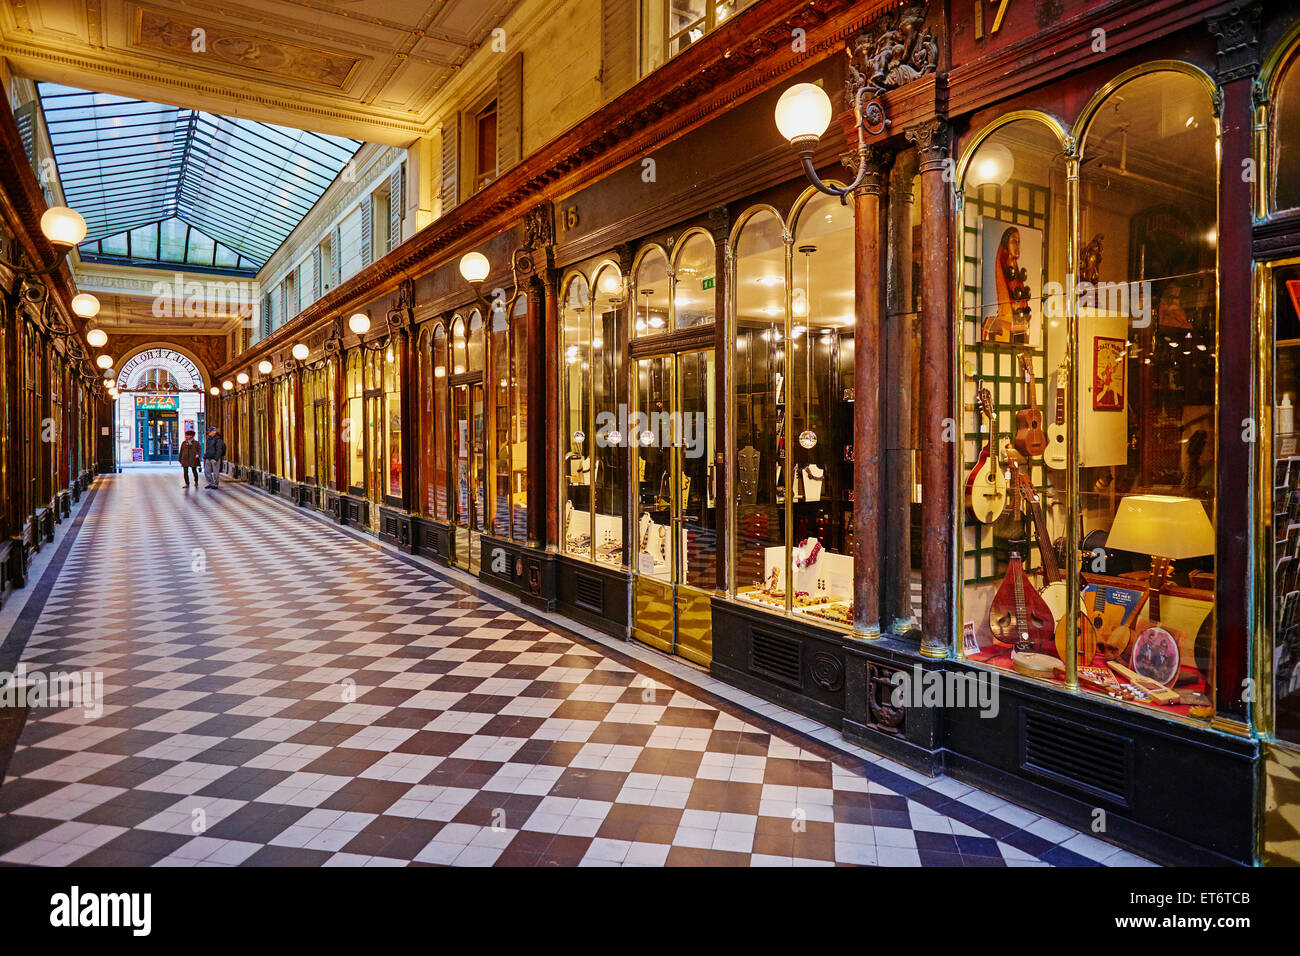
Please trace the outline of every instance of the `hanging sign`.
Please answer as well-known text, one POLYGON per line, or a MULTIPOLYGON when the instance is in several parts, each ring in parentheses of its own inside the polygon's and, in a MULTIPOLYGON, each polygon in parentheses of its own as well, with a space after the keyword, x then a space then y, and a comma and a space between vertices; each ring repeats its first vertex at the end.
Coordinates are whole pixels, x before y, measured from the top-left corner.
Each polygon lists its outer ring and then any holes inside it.
POLYGON ((179 411, 179 395, 136 395, 135 400, 137 410, 164 410, 179 411))

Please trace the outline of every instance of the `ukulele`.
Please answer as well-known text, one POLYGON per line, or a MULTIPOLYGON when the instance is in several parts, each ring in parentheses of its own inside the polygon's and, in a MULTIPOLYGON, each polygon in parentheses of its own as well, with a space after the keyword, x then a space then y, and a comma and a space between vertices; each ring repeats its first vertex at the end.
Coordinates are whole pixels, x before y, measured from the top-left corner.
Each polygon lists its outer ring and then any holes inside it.
POLYGON ((1019 356, 1019 363, 1023 373, 1025 388, 1025 405, 1015 413, 1017 429, 1014 441, 1015 447, 1028 458, 1041 456, 1047 448, 1048 440, 1043 430, 1043 416, 1041 410, 1036 406, 1035 393, 1035 381, 1031 355, 1022 352, 1019 356))
POLYGON ((1068 372, 1066 364, 1062 362, 1057 371, 1057 382, 1055 402, 1055 422, 1047 427, 1047 446, 1043 453, 1043 462, 1047 467, 1058 470, 1066 468, 1067 462, 1066 439, 1066 390, 1068 382, 1068 372))
POLYGON ((991 394, 987 388, 981 388, 977 394, 978 405, 989 424, 989 438, 965 482, 965 503, 968 510, 979 522, 987 524, 996 519, 1005 509, 1007 501, 1008 482, 999 462, 997 416, 992 404, 991 394))
POLYGON ((1054 653, 1054 624, 1050 610, 1036 590, 1028 584, 1019 552, 1012 552, 1005 577, 994 596, 989 610, 989 630, 998 643, 1013 645, 1018 653, 1054 653))

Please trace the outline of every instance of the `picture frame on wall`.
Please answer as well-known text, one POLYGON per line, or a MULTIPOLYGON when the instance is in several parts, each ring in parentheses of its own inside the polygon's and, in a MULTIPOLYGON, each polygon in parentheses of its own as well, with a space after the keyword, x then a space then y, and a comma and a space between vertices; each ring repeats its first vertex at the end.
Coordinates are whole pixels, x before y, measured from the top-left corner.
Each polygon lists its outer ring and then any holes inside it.
POLYGON ((1093 364, 1092 407, 1094 411, 1125 411, 1126 368, 1125 356, 1128 343, 1125 339, 1097 336, 1093 339, 1093 364))
POLYGON ((1044 238, 1042 230, 986 216, 980 220, 981 268, 980 304, 981 338, 984 342, 1039 346, 1041 338, 1043 254, 1044 238))

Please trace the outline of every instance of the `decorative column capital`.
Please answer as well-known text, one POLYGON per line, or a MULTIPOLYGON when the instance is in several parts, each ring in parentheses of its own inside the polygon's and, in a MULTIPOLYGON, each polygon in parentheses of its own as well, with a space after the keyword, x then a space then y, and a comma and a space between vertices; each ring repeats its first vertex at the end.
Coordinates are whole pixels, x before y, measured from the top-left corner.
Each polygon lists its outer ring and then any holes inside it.
POLYGON ((1216 41, 1218 56, 1216 75, 1221 84, 1256 75, 1260 65, 1258 46, 1262 8, 1258 0, 1253 2, 1236 4, 1220 14, 1208 17, 1206 22, 1216 41))
MULTIPOLYGON (((893 159, 893 153, 878 146, 869 146, 861 153, 861 162, 865 172, 862 181, 854 192, 858 194, 881 196, 888 179, 888 171, 893 159)), ((859 155, 855 153, 847 153, 840 156, 842 164, 854 175, 858 173, 860 162, 859 155)))
POLYGON ((943 167, 948 157, 950 128, 946 120, 937 117, 925 121, 905 132, 905 139, 917 147, 919 161, 919 171, 923 174, 943 167))

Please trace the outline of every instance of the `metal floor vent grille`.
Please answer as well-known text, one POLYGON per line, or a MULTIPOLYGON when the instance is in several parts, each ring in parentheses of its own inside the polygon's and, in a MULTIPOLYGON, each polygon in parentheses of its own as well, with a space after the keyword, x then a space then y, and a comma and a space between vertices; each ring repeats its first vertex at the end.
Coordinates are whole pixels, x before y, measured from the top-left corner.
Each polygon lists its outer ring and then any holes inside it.
POLYGON ((1021 708, 1021 768, 1127 806, 1131 790, 1132 741, 1128 738, 1027 708, 1021 708))
POLYGON ((597 614, 604 614, 603 590, 602 579, 593 576, 576 573, 574 579, 575 595, 574 600, 576 605, 597 614))
POLYGON ((801 642, 785 637, 754 630, 751 634, 750 651, 750 669, 796 687, 801 685, 801 642))

